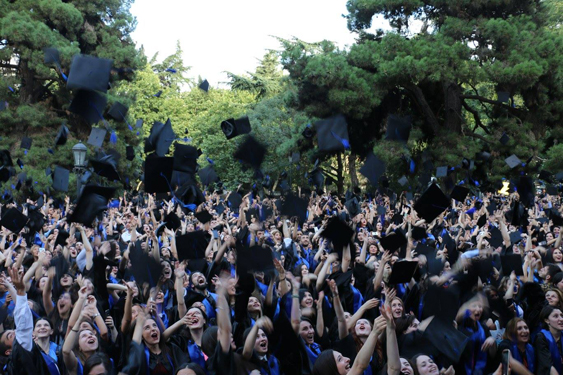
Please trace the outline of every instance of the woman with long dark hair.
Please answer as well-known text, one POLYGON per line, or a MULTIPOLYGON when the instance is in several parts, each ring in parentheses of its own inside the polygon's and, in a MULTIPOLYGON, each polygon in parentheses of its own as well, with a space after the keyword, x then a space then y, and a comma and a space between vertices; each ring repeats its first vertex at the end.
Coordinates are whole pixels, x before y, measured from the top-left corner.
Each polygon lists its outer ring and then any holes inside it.
POLYGON ((534 349, 530 342, 530 331, 526 322, 521 318, 513 318, 507 323, 503 337, 503 341, 499 344, 498 353, 502 353, 505 349, 509 349, 513 359, 519 362, 531 372, 535 374, 535 361, 536 361, 534 349))
POLYGON ((536 354, 537 367, 536 374, 553 374, 555 370, 559 374, 563 374, 561 333, 563 330, 563 314, 561 310, 550 305, 546 305, 541 311, 540 318, 543 328, 537 335, 534 346, 536 354))

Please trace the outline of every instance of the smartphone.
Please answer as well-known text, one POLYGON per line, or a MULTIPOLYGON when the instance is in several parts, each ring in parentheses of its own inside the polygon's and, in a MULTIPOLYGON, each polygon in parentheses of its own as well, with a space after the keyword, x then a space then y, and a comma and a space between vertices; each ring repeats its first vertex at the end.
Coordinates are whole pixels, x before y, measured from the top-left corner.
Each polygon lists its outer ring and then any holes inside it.
POLYGON ((213 237, 214 239, 218 239, 219 235, 217 230, 213 230, 212 233, 213 231, 213 237))
POLYGON ((505 349, 502 353, 502 375, 508 375, 509 373, 509 359, 510 351, 509 349, 505 349))
POLYGON ((110 313, 110 309, 106 309, 108 310, 105 310, 105 317, 107 317, 111 315, 110 313))
POLYGON ((39 248, 39 252, 44 252, 45 250, 45 248, 39 248))

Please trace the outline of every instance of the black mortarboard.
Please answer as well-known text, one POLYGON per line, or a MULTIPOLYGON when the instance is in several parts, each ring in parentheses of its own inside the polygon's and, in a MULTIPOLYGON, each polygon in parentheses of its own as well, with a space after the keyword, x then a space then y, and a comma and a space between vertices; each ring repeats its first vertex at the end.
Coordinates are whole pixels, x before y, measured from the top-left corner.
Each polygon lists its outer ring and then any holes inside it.
POLYGON ((408 182, 408 180, 406 176, 402 176, 398 181, 398 182, 401 186, 405 186, 408 182))
POLYGON ((416 226, 412 227, 412 236, 415 241, 418 241, 423 239, 427 237, 427 233, 425 228, 416 226))
POLYGON ((168 193, 171 189, 170 183, 172 175, 174 159, 171 157, 148 157, 145 159, 144 182, 145 192, 150 193, 168 193))
POLYGON ((314 124, 317 133, 318 149, 325 152, 340 151, 349 148, 348 126, 345 117, 342 115, 337 115, 326 119, 318 121, 314 124))
POLYGON ((134 160, 135 156, 135 152, 133 146, 128 146, 130 145, 126 146, 126 159, 130 161, 134 160))
POLYGON ((201 211, 196 213, 195 216, 200 223, 204 224, 210 222, 213 218, 213 216, 205 209, 201 211))
POLYGON ((508 254, 506 255, 501 255, 501 259, 502 271, 504 276, 509 276, 513 270, 517 276, 524 276, 522 265, 522 257, 518 254, 508 254))
POLYGON ((198 171, 198 175, 202 184, 206 186, 218 181, 218 177, 213 167, 212 166, 208 166, 198 171))
POLYGON ((378 158, 378 157, 371 152, 368 155, 364 164, 360 170, 360 173, 368 179, 372 185, 377 186, 380 177, 385 173, 386 167, 386 163, 378 158))
POLYGON ((24 165, 23 161, 20 161, 22 160, 18 158, 16 162, 17 164, 20 168, 21 169, 23 169, 24 165))
POLYGON ((309 139, 313 137, 314 135, 314 131, 310 124, 307 124, 307 125, 303 131, 302 134, 304 138, 309 139))
POLYGON ((126 116, 128 111, 128 107, 119 102, 115 102, 107 113, 109 117, 119 122, 122 122, 126 120, 126 116))
POLYGON ((440 215, 443 211, 447 209, 450 203, 450 199, 445 195, 437 185, 432 184, 423 194, 417 201, 414 206, 415 210, 421 218, 425 219, 427 223, 431 223, 434 219, 440 215))
POLYGON ((515 244, 522 240, 522 234, 518 231, 514 231, 516 232, 511 232, 509 235, 511 243, 514 244, 515 244))
POLYGON ((300 223, 304 223, 307 218, 307 212, 308 202, 304 199, 302 199, 292 194, 288 194, 285 198, 281 208, 281 214, 289 217, 298 216, 300 223))
POLYGON ((521 160, 515 155, 514 154, 505 159, 506 164, 512 169, 521 164, 521 160))
POLYGON ((112 60, 99 58, 85 55, 76 55, 72 60, 70 71, 67 82, 67 87, 70 89, 81 89, 93 91, 107 92, 111 69, 112 67, 112 60))
POLYGON ((59 230, 55 242, 55 246, 60 245, 63 247, 66 246, 66 241, 70 236, 69 232, 63 230, 59 230))
POLYGON ((457 185, 454 188, 450 195, 451 199, 454 199, 459 202, 463 202, 469 193, 469 189, 465 187, 457 185))
POLYGON ((477 224, 481 229, 485 225, 487 220, 487 216, 485 215, 481 215, 478 220, 477 223, 477 224))
POLYGON ((436 249, 430 246, 426 245, 422 243, 418 243, 416 248, 415 249, 416 254, 419 255, 421 254, 426 256, 429 257, 433 257, 435 252, 436 252, 436 249))
POLYGON ((202 90, 206 92, 208 92, 209 88, 209 83, 207 79, 204 80, 204 81, 200 83, 198 87, 202 90))
POLYGON ((415 273, 418 266, 418 262, 414 261, 398 261, 393 264, 391 274, 389 278, 388 284, 395 285, 410 282, 415 273))
POLYGON ((164 157, 169 151, 170 146, 175 139, 176 139, 176 135, 173 130, 170 119, 167 120, 158 136, 155 147, 155 151, 158 156, 164 157))
POLYGON ((180 236, 176 236, 176 244, 178 255, 180 261, 188 259, 201 259, 205 257, 205 252, 209 242, 207 239, 206 233, 203 231, 193 231, 180 236))
POLYGON ((9 150, 1 150, 0 153, 0 165, 3 166, 9 167, 13 166, 13 162, 9 150))
POLYGON ((89 136, 87 143, 94 146, 99 148, 103 146, 102 145, 106 136, 107 132, 107 130, 102 128, 97 128, 93 127, 89 136))
POLYGON ((235 192, 231 192, 233 193, 229 194, 228 201, 230 205, 231 210, 235 210, 239 208, 239 207, 242 202, 242 196, 239 194, 235 192))
POLYGON ((209 265, 205 259, 193 259, 189 260, 186 268, 192 273, 196 272, 200 272, 204 274, 206 274, 209 265))
POLYGON ((44 53, 44 63, 48 65, 52 64, 59 65, 60 65, 60 58, 59 51, 55 48, 45 48, 43 49, 44 53))
POLYGON ((447 176, 448 168, 447 166, 441 166, 443 167, 438 167, 436 171, 436 177, 439 178, 445 177, 447 176))
POLYGON ((160 279, 163 266, 155 258, 144 252, 140 246, 140 242, 137 243, 130 256, 131 262, 132 264, 131 271, 135 280, 139 285, 143 285, 144 283, 148 283, 150 287, 155 287, 160 279))
POLYGON ((559 194, 559 190, 557 186, 556 185, 548 184, 546 187, 546 194, 551 195, 557 195, 559 194))
POLYGON ((549 216, 552 221, 554 226, 563 226, 563 219, 559 213, 555 209, 551 209, 553 210, 550 210, 550 214, 549 216))
POLYGON ((3 182, 7 182, 10 178, 11 177, 10 170, 9 168, 3 166, 1 167, 0 168, 0 181, 3 182))
POLYGON ((57 280, 60 280, 64 275, 69 274, 70 269, 70 265, 66 258, 61 254, 61 255, 55 257, 51 259, 49 268, 50 267, 54 267, 57 280))
POLYGON ((193 146, 176 143, 174 151, 174 171, 180 171, 185 172, 191 174, 195 174, 197 167, 197 162, 198 156, 197 149, 193 146))
POLYGON ((503 134, 499 140, 499 141, 502 145, 506 145, 509 142, 510 138, 506 133, 503 133, 503 134))
POLYGON ((330 280, 334 280, 336 285, 339 289, 339 291, 340 291, 344 290, 340 288, 347 288, 350 284, 352 279, 353 273, 352 269, 345 272, 339 270, 328 276, 329 281, 330 280))
POLYGON ((548 171, 544 170, 541 170, 539 174, 539 179, 549 183, 552 183, 552 173, 548 171))
POLYGON ((403 215, 402 215, 399 213, 395 213, 392 218, 391 221, 396 225, 400 225, 403 221, 403 215))
POLYGON ((520 198, 520 202, 526 207, 530 207, 534 205, 535 193, 535 187, 534 182, 532 178, 528 176, 520 176, 517 186, 517 191, 520 198))
POLYGON ((100 176, 105 177, 111 181, 122 181, 117 171, 116 166, 116 161, 112 155, 106 155, 101 158, 97 160, 89 160, 92 165, 94 172, 100 176))
POLYGON ((317 187, 317 189, 323 189, 325 180, 324 176, 322 172, 319 168, 315 168, 314 170, 309 173, 308 174, 310 181, 311 185, 313 185, 317 187))
POLYGON ((103 113, 107 103, 107 97, 97 92, 84 90, 79 90, 74 97, 69 108, 71 112, 82 117, 89 125, 95 124, 102 119, 102 113, 103 113))
POLYGON ((63 124, 59 129, 59 130, 55 139, 55 146, 63 145, 66 144, 68 137, 69 133, 69 129, 63 124))
POLYGON ((268 248, 264 248, 260 246, 254 246, 250 248, 241 247, 237 248, 237 272, 243 273, 251 271, 261 271, 265 272, 272 271, 275 269, 273 261, 273 256, 272 251, 268 248))
POLYGON ((253 137, 250 135, 246 137, 243 143, 239 145, 233 156, 236 159, 240 160, 244 163, 248 164, 256 169, 260 168, 266 154, 266 148, 259 142, 253 137))
POLYGON ((28 150, 31 148, 32 144, 32 139, 28 137, 23 137, 21 141, 20 148, 26 149, 28 150))
POLYGON ((291 156, 291 162, 294 163, 298 163, 300 160, 300 153, 298 152, 293 152, 291 156))
POLYGON ((175 212, 169 212, 171 213, 165 215, 165 217, 163 221, 165 222, 165 227, 169 229, 174 231, 179 228, 181 227, 181 221, 179 217, 177 216, 175 212))
POLYGON ((494 227, 490 227, 489 230, 491 237, 486 240, 491 244, 492 248, 497 248, 502 246, 503 244, 503 239, 501 231, 498 228, 494 227))
POLYGON ((385 236, 380 239, 380 244, 385 250, 394 251, 398 249, 407 244, 407 240, 401 231, 393 232, 385 236))
POLYGON ((386 140, 395 140, 403 142, 407 142, 409 137, 412 126, 411 124, 412 120, 410 116, 402 117, 392 114, 388 116, 387 123, 386 140))
POLYGON ((58 191, 62 191, 64 192, 68 191, 68 188, 70 172, 68 169, 63 168, 59 166, 56 166, 53 175, 53 188, 58 191))
POLYGON ((251 132, 251 125, 249 120, 246 116, 236 120, 232 118, 221 122, 221 128, 227 139, 231 139, 237 136, 242 134, 246 134, 251 132))
POLYGON ((376 211, 379 216, 385 215, 387 211, 387 209, 386 207, 381 205, 377 205, 376 210, 376 211))
POLYGON ((348 226, 345 222, 341 220, 337 217, 332 217, 328 222, 326 226, 321 235, 331 241, 335 247, 345 246, 351 242, 354 230, 348 226))
MULTIPOLYGON (((459 363, 466 346, 470 339, 460 331, 453 327, 452 323, 450 323, 453 319, 448 320, 443 318, 434 317, 426 329, 423 336, 429 341, 446 357, 453 363, 459 363)), ((448 308, 447 304, 451 304, 448 298, 447 302, 443 301, 438 305, 443 305, 448 308)), ((459 306, 454 305, 455 309, 459 306)))
POLYGON ((360 213, 361 213, 361 206, 357 198, 353 197, 354 198, 350 199, 345 202, 345 206, 348 211, 349 214, 352 218, 356 216, 360 213))
POLYGON ((18 234, 24 227, 28 221, 28 217, 22 213, 14 207, 12 207, 4 213, 0 221, 0 225, 6 228, 12 232, 18 234))
POLYGON ((205 202, 205 198, 203 194, 199 188, 198 188, 197 184, 191 181, 188 181, 181 186, 181 187, 177 189, 176 194, 177 198, 178 198, 186 205, 193 204, 197 206, 204 202, 205 202))
POLYGON ((501 102, 502 103, 508 103, 510 98, 510 93, 505 91, 498 91, 497 94, 497 101, 501 102))
POLYGON ((107 208, 108 202, 113 196, 116 188, 96 186, 94 185, 89 185, 84 187, 83 191, 79 198, 76 206, 73 212, 69 217, 69 222, 74 222, 81 223, 87 226, 91 226, 93 221, 103 213, 107 208))

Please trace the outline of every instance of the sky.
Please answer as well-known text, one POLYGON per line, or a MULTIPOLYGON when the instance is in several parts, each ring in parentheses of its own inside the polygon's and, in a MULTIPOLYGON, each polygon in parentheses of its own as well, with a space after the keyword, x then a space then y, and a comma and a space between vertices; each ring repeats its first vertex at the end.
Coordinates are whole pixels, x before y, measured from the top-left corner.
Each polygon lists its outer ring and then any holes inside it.
POLYGON ((307 42, 316 42, 326 39, 334 42, 341 48, 354 43, 354 35, 347 30, 346 19, 341 16, 347 13, 345 0, 288 0, 282 1, 260 0, 160 0, 135 0, 130 12, 137 18, 138 25, 132 36, 139 48, 142 44, 149 59, 158 51, 159 61, 175 51, 176 41, 180 41, 183 52, 184 63, 191 68, 189 75, 193 78, 201 77, 208 80, 213 87, 227 81, 226 71, 238 74, 254 71, 258 63, 268 49, 280 49, 279 43, 273 36, 288 38, 296 37, 307 42))

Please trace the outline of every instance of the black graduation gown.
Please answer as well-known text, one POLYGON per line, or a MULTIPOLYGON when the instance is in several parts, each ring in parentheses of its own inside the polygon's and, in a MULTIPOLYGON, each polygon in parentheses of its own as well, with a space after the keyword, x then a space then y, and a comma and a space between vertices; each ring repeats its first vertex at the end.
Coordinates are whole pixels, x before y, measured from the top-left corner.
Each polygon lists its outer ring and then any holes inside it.
MULTIPOLYGON (((145 353, 145 346, 135 342, 131 342, 129 353, 129 358, 127 364, 121 371, 129 375, 147 375, 147 365, 145 353)), ((174 368, 174 373, 181 365, 188 363, 188 360, 186 355, 179 347, 174 344, 168 344, 170 358, 174 368)))
POLYGON ((38 375, 51 375, 39 348, 34 343, 32 346, 32 350, 30 351, 25 350, 16 340, 14 340, 11 354, 9 362, 7 364, 7 369, 6 373, 12 375, 31 375, 29 374, 38 375))

